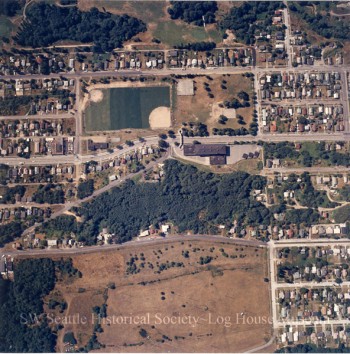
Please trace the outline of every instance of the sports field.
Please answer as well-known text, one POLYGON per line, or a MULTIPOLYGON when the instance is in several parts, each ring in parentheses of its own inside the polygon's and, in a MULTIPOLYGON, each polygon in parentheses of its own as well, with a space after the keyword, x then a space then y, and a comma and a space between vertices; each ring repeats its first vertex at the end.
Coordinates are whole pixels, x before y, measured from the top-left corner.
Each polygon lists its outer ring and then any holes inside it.
POLYGON ((128 128, 141 129, 150 127, 149 118, 152 111, 159 107, 166 107, 170 108, 170 88, 165 85, 160 87, 115 88, 99 90, 103 93, 103 98, 97 102, 91 102, 85 113, 85 125, 87 131, 95 131, 116 130, 128 128))

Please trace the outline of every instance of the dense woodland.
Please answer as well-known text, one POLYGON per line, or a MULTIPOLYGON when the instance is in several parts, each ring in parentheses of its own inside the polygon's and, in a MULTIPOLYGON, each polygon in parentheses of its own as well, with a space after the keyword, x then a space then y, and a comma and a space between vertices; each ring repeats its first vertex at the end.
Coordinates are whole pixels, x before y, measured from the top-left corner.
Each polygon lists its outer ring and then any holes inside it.
POLYGON ((130 180, 121 187, 112 189, 109 193, 104 193, 75 211, 84 218, 84 223, 77 223, 73 217, 65 216, 45 223, 43 228, 46 232, 58 235, 68 234, 72 231, 78 235, 79 240, 94 244, 101 228, 108 227, 109 231, 119 236, 119 242, 126 242, 138 234, 140 230, 154 224, 169 221, 175 222, 180 232, 192 230, 196 233, 203 233, 218 232, 210 225, 221 223, 231 223, 233 217, 240 222, 246 222, 254 225, 270 223, 271 213, 265 206, 253 199, 250 195, 251 189, 262 189, 266 183, 264 178, 257 176, 252 176, 242 172, 221 176, 210 173, 202 172, 189 165, 185 165, 173 160, 168 160, 165 165, 165 180, 159 184, 151 183, 142 183, 136 184, 130 180))
POLYGON ((237 39, 249 45, 255 43, 255 31, 259 29, 267 30, 265 29, 271 25, 271 19, 275 11, 276 10, 285 7, 283 3, 279 1, 254 1, 250 2, 245 2, 240 6, 232 7, 230 11, 219 24, 220 28, 224 31, 228 30, 233 30, 237 39))
POLYGON ((165 165, 165 179, 158 184, 152 183, 142 183, 136 184, 130 180, 121 186, 99 196, 92 201, 74 210, 85 221, 79 224, 73 216, 63 216, 45 223, 42 228, 49 236, 62 237, 72 232, 76 234, 79 240, 91 244, 95 244, 97 235, 103 227, 107 227, 109 232, 117 234, 119 243, 127 241, 152 224, 156 225, 165 222, 173 222, 178 228, 180 233, 191 229, 194 233, 217 233, 217 228, 212 225, 223 224, 229 227, 234 219, 241 225, 270 225, 273 221, 273 213, 286 212, 286 223, 304 224, 308 225, 319 220, 319 214, 311 208, 329 202, 326 196, 310 187, 306 175, 303 191, 299 194, 300 201, 306 205, 309 209, 293 210, 286 210, 285 205, 278 205, 269 209, 252 197, 250 192, 254 189, 263 189, 266 182, 265 178, 258 176, 253 176, 243 172, 238 172, 222 176, 200 171, 191 165, 185 165, 173 160, 168 160, 165 165), (315 193, 315 203, 310 204, 309 197, 315 193))
POLYGON ((168 12, 172 20, 173 19, 180 19, 188 23, 192 23, 199 26, 203 26, 203 17, 206 24, 215 23, 215 13, 218 9, 216 1, 171 1, 171 7, 168 8, 168 12))
POLYGON ((18 10, 20 10, 22 2, 24 1, 16 0, 1 0, 0 3, 0 15, 3 15, 11 17, 15 16, 18 10))
POLYGON ((303 2, 294 2, 289 5, 289 9, 294 12, 298 14, 298 16, 302 18, 313 31, 322 36, 328 39, 333 38, 343 40, 350 40, 350 27, 349 23, 348 18, 343 19, 339 17, 335 16, 331 16, 330 11, 330 6, 331 2, 322 2, 301 1, 303 2), (318 10, 324 10, 325 12, 320 13, 320 11, 316 14, 314 12, 314 4, 318 10))
POLYGON ((27 19, 22 24, 15 38, 19 45, 34 47, 49 46, 60 40, 67 40, 85 43, 94 43, 95 47, 95 51, 110 51, 116 48, 122 47, 123 42, 128 40, 138 33, 146 31, 146 25, 141 21, 133 17, 126 15, 119 16, 106 12, 100 12, 96 7, 87 12, 83 12, 75 7, 64 8, 40 2, 32 4, 27 11, 27 19))
POLYGON ((94 181, 93 179, 89 179, 89 180, 79 183, 77 190, 77 196, 79 199, 83 199, 93 194, 94 190, 94 181))
POLYGON ((7 243, 14 241, 16 238, 20 237, 23 231, 23 225, 19 222, 15 221, 4 225, 0 225, 0 247, 2 247, 7 243))
POLYGON ((64 192, 61 185, 57 184, 58 185, 50 184, 51 183, 44 185, 39 185, 38 189, 33 195, 33 201, 40 204, 48 203, 49 204, 60 204, 64 203, 65 199, 64 196, 64 192))
POLYGON ((56 336, 48 326, 47 322, 42 315, 43 311, 43 297, 49 293, 54 287, 55 283, 55 267, 54 262, 50 259, 24 259, 15 265, 15 281, 13 282, 0 278, 0 352, 54 352, 56 341, 56 336))

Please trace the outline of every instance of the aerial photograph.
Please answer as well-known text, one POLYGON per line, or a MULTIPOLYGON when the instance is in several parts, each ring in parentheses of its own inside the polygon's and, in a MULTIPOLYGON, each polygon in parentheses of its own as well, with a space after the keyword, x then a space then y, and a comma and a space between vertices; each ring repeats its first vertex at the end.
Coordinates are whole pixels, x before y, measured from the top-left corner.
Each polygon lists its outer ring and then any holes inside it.
POLYGON ((53 0, 0 0, 0 353, 350 353, 350 1, 287 1, 53 0))

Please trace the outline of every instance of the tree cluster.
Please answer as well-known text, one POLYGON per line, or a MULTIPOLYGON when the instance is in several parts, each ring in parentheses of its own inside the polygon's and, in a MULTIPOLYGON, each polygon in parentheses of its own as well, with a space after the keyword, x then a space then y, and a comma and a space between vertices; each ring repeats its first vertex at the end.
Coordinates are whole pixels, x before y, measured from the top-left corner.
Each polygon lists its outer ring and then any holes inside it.
POLYGON ((97 235, 103 227, 108 227, 109 232, 116 234, 120 242, 124 242, 139 234, 140 230, 148 227, 153 224, 171 221, 179 228, 179 232, 190 230, 196 233, 208 233, 212 224, 228 223, 232 222, 233 218, 242 223, 248 223, 253 225, 264 224, 269 224, 271 220, 271 212, 263 205, 250 196, 252 189, 263 189, 266 182, 264 178, 257 176, 252 176, 242 172, 237 172, 229 175, 219 176, 209 173, 202 172, 191 166, 182 164, 174 160, 168 160, 165 164, 165 178, 160 184, 146 183, 136 184, 132 181, 128 181, 120 187, 114 188, 108 193, 103 194, 74 211, 83 218, 84 222, 78 223, 73 216, 62 216, 44 224, 43 230, 48 231, 52 230, 63 235, 68 235, 72 232, 76 233, 79 240, 91 244, 95 244, 97 235))
POLYGON ((47 295, 53 290, 55 283, 55 271, 54 262, 50 259, 45 258, 41 259, 30 259, 22 260, 15 265, 15 278, 13 282, 0 278, 0 296, 2 301, 0 303, 0 352, 55 352, 56 336, 49 327, 46 319, 42 317, 43 309, 43 297, 47 295))
POLYGON ((339 17, 333 16, 328 12, 322 15, 319 10, 315 15, 313 12, 308 11, 308 6, 313 6, 314 5, 318 7, 321 5, 314 2, 305 1, 303 2, 294 2, 290 4, 289 9, 294 12, 298 14, 308 25, 313 31, 322 36, 328 39, 330 38, 334 38, 342 40, 348 40, 350 37, 350 27, 347 21, 339 17))
POLYGON ((203 17, 206 24, 215 23, 215 13, 218 9, 216 1, 171 1, 171 7, 168 8, 168 12, 172 20, 173 19, 180 19, 188 23, 192 23, 199 26, 203 26, 203 17))
POLYGON ((75 7, 59 7, 41 2, 32 4, 27 11, 27 18, 22 24, 15 38, 17 43, 24 46, 37 47, 43 47, 51 45, 58 41, 65 40, 71 40, 83 43, 94 43, 95 47, 95 51, 100 51, 104 52, 122 47, 123 42, 128 40, 138 33, 146 31, 146 25, 139 19, 125 15, 116 15, 106 12, 100 12, 96 7, 87 12, 83 12, 75 7))
POLYGON ((16 221, 12 222, 5 225, 0 225, 0 247, 2 247, 7 243, 14 241, 16 238, 20 237, 23 231, 23 227, 21 223, 16 221))
POLYGON ((26 191, 26 187, 22 185, 16 185, 16 186, 9 188, 11 187, 5 187, 2 196, 0 203, 7 204, 13 204, 17 201, 16 200, 15 198, 17 194, 19 197, 23 197, 26 191))
POLYGON ((0 97, 0 115, 14 115, 18 114, 20 108, 24 106, 28 106, 32 101, 32 97, 30 96, 18 96, 20 97, 14 96, 10 96, 5 98, 0 97))
POLYGON ((278 1, 254 1, 252 2, 245 2, 238 6, 232 7, 230 11, 219 24, 220 27, 223 31, 230 30, 234 31, 236 38, 240 41, 247 44, 251 44, 255 43, 255 31, 259 29, 266 29, 266 27, 271 26, 271 18, 276 10, 284 7, 283 3, 278 1))
POLYGON ((60 204, 64 203, 64 193, 61 186, 59 185, 49 184, 45 184, 47 185, 39 185, 38 189, 33 195, 33 201, 40 204, 48 203, 49 204, 60 204))
POLYGON ((79 199, 83 199, 93 194, 94 190, 94 181, 93 179, 89 179, 89 180, 79 183, 77 190, 77 196, 79 199))
POLYGON ((183 49, 197 51, 202 52, 206 51, 210 51, 217 47, 215 42, 208 42, 202 41, 200 42, 196 42, 192 43, 182 44, 175 46, 174 47, 174 48, 179 49, 183 49))
POLYGON ((21 5, 19 0, 2 0, 0 3, 0 15, 4 15, 10 17, 14 17, 19 9, 20 11, 21 5))

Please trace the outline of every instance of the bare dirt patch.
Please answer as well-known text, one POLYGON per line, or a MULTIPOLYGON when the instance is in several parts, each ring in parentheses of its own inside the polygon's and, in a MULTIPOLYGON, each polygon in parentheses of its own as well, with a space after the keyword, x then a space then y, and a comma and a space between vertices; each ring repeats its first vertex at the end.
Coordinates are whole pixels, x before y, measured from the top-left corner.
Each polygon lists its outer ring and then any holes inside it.
POLYGON ((193 80, 189 79, 183 79, 179 81, 177 87, 177 95, 180 96, 192 96, 194 93, 194 85, 193 80))
POLYGON ((90 91, 90 100, 93 102, 101 102, 103 99, 103 92, 100 90, 95 89, 90 91))
POLYGON ((171 127, 171 111, 169 107, 158 107, 152 111, 149 117, 149 122, 151 129, 158 129, 167 128, 171 127))
POLYGON ((212 109, 212 117, 217 120, 218 118, 219 120, 220 115, 223 115, 229 119, 235 119, 236 117, 236 109, 228 109, 224 107, 221 107, 217 104, 213 104, 212 109))

